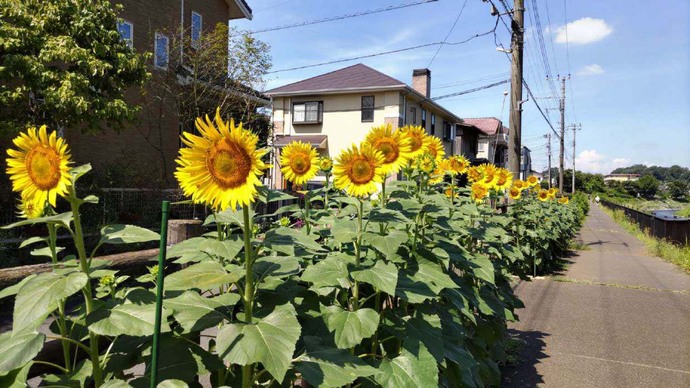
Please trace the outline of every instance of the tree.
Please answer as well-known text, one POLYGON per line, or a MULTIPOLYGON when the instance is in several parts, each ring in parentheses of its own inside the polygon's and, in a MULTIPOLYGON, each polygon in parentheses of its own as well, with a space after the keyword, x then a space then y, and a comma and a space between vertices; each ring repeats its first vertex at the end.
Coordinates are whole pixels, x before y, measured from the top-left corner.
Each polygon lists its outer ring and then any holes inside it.
POLYGON ((676 180, 669 183, 667 190, 669 195, 674 199, 680 201, 684 201, 688 199, 688 193, 690 189, 690 186, 687 181, 676 180))
POLYGON ((638 192, 642 197, 650 199, 654 197, 658 191, 659 185, 659 181, 650 174, 644 175, 635 182, 638 192))
POLYGON ((126 122, 133 120, 138 109, 125 103, 123 95, 126 88, 143 84, 149 76, 144 63, 146 58, 132 50, 121 40, 116 27, 118 9, 108 0, 75 1, 53 0, 0 0, 0 127, 13 133, 26 127, 45 124, 54 129, 78 128, 85 132, 96 131, 103 126, 118 129, 126 122))

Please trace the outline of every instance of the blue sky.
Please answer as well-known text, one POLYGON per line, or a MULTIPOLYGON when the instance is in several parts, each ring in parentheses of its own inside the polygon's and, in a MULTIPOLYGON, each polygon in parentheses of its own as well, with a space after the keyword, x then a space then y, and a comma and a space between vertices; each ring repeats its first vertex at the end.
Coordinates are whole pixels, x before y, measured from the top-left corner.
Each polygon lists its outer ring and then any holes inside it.
MULTIPOLYGON (((675 164, 690 167, 690 3, 686 0, 616 0, 600 1, 526 0, 525 78, 542 108, 547 108, 550 119, 556 129, 559 125, 558 102, 550 91, 537 38, 533 5, 536 1, 550 67, 553 75, 571 75, 566 92, 566 125, 581 123, 583 129, 577 133, 577 170, 607 173, 613 168, 638 163, 667 166, 675 164), (568 25, 568 45, 564 41, 566 21, 568 25), (563 5, 567 6, 567 21, 563 5)), ((496 21, 490 14, 490 5, 479 0, 439 0, 434 2, 370 15, 308 26, 256 34, 258 38, 270 44, 274 70, 325 62, 442 41, 449 32, 464 3, 465 7, 447 42, 457 42, 491 29, 496 21)), ((510 64, 505 54, 495 51, 494 38, 491 34, 460 45, 444 45, 431 63, 437 46, 307 69, 269 74, 268 89, 361 62, 409 84, 413 69, 429 67, 432 75, 432 97, 466 90, 509 78, 510 64)), ((412 2, 408 0, 361 0, 339 1, 309 0, 249 0, 255 19, 231 22, 242 29, 254 30, 332 17, 412 2)), ((461 117, 499 116, 508 125, 508 99, 503 107, 505 84, 497 87, 437 101, 461 117)), ((545 135, 550 129, 530 100, 523 107, 523 143, 533 150, 535 170, 546 167, 545 135)), ((496 36, 507 48, 511 34, 499 23, 496 36)), ((566 164, 572 164, 572 131, 567 131, 566 164)), ((557 165, 558 144, 552 139, 554 154, 552 164, 557 165)))

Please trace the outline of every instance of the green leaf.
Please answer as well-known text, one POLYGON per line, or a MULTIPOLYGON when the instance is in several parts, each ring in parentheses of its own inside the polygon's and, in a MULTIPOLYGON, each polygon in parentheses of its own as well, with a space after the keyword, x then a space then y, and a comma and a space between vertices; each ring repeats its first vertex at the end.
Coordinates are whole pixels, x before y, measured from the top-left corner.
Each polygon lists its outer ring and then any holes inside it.
MULTIPOLYGON (((150 304, 138 305, 136 304, 125 304, 117 306, 111 310, 98 310, 86 317, 88 322, 90 331, 96 334, 115 337, 120 335, 139 336, 146 336, 153 335, 155 322, 155 314, 156 304, 150 304)), ((161 332, 166 332, 170 330, 165 318, 171 313, 163 308, 162 315, 161 332)))
POLYGON ((36 277, 36 274, 32 274, 30 275, 29 275, 23 279, 18 283, 0 290, 0 299, 2 299, 6 297, 16 295, 23 285, 35 277, 36 277))
POLYGON ((391 209, 387 209, 375 208, 370 213, 368 217, 369 221, 384 223, 399 223, 406 224, 412 222, 407 218, 400 212, 396 210, 391 209))
POLYGON ((346 254, 329 254, 325 259, 320 261, 314 265, 311 265, 306 268, 301 276, 301 280, 313 283, 316 288, 327 287, 333 286, 347 288, 350 284, 348 280, 348 272, 346 254))
POLYGON ((22 367, 36 356, 42 348, 45 341, 45 335, 37 332, 6 332, 0 335, 0 353, 3 357, 0 357, 0 374, 9 372, 22 367))
POLYGON ((397 285, 395 295, 410 303, 422 303, 427 300, 436 297, 437 293, 432 290, 427 283, 417 280, 407 270, 399 272, 397 285))
POLYGON ((353 312, 345 310, 338 306, 329 306, 324 309, 323 315, 327 326, 330 332, 335 332, 335 342, 337 347, 343 349, 348 349, 360 343, 363 339, 373 336, 377 329, 379 322, 379 315, 375 310, 368 308, 364 308, 353 312))
MULTIPOLYGON (((177 336, 172 333, 168 333, 160 337, 160 346, 158 354, 158 377, 159 381, 168 381, 175 380, 187 382, 196 386, 198 376, 207 375, 211 371, 223 368, 224 366, 220 358, 216 355, 209 352, 197 344, 191 342, 183 337, 177 336)), ((151 348, 149 347, 144 353, 144 358, 147 368, 146 378, 150 377, 151 365, 151 348)))
POLYGON ((78 365, 71 371, 67 374, 56 375, 54 374, 48 375, 43 377, 43 382, 50 386, 62 386, 83 387, 87 386, 86 381, 93 375, 93 365, 90 359, 85 359, 78 363, 78 365))
POLYGON ((13 388, 24 388, 28 386, 27 381, 30 368, 33 366, 33 362, 30 362, 22 367, 9 372, 6 374, 0 372, 0 387, 13 388))
MULTIPOLYGON (((229 208, 227 210, 213 214, 208 216, 203 224, 204 226, 215 223, 229 224, 238 226, 243 229, 244 225, 243 210, 236 210, 229 208)), ((255 212, 250 209, 249 212, 249 219, 251 220, 255 217, 255 212)))
POLYGON ((48 243, 48 237, 35 236, 29 238, 25 240, 20 243, 19 248, 20 249, 32 244, 39 242, 43 242, 48 243))
POLYGON ((346 218, 344 219, 337 219, 333 222, 333 226, 331 231, 333 238, 334 244, 338 245, 351 242, 357 238, 357 228, 356 223, 346 218))
POLYGON ((352 356, 347 350, 327 347, 320 344, 321 340, 317 337, 306 336, 304 340, 306 345, 306 353, 301 355, 297 360, 295 369, 300 372, 305 380, 314 387, 340 387, 351 383, 359 377, 367 377, 378 373, 377 369, 373 368, 357 357, 352 356))
POLYGON ((260 319, 257 323, 247 324, 228 324, 221 328, 217 337, 217 346, 218 354, 225 360, 233 364, 246 365, 257 362, 261 362, 268 372, 281 384, 291 362, 294 351, 302 329, 296 317, 296 311, 290 303, 278 307, 269 315, 260 319))
POLYGON ((69 172, 72 178, 72 182, 74 182, 82 176, 92 170, 92 165, 87 163, 70 169, 69 172))
POLYGON ((267 256, 256 259, 253 269, 254 275, 258 278, 265 278, 271 276, 275 276, 279 277, 291 275, 298 273, 300 269, 300 265, 299 258, 292 256, 267 256))
POLYGON ((415 341, 410 341, 414 343, 405 343, 400 355, 392 359, 385 358, 379 367, 380 373, 375 376, 376 381, 384 388, 415 387, 438 387, 438 369, 436 361, 423 344, 415 341))
POLYGON ((160 235, 157 233, 147 229, 132 225, 116 224, 112 225, 107 225, 101 229, 101 234, 102 236, 99 243, 104 244, 124 244, 137 243, 160 240, 160 235))
POLYGON ((207 261, 195 264, 166 276, 164 281, 165 289, 169 291, 176 290, 182 290, 184 291, 196 288, 203 291, 222 285, 236 282, 240 279, 240 275, 236 273, 228 273, 220 263, 213 261, 207 261))
POLYGON ((266 232, 264 240, 261 242, 262 246, 266 247, 274 251, 282 253, 291 256, 295 256, 295 246, 299 246, 313 252, 320 252, 324 250, 321 244, 316 243, 314 238, 319 237, 316 235, 308 236, 301 230, 292 229, 284 227, 280 227, 266 232))
POLYGON ((101 384, 101 388, 131 388, 132 386, 126 382, 122 380, 117 379, 113 379, 106 382, 102 385, 101 384))
MULTIPOLYGON (((221 309, 227 306, 216 299, 203 297, 194 291, 187 291, 182 294, 174 298, 164 300, 164 308, 172 311, 173 316, 186 332, 200 331, 207 328, 215 326, 225 318, 230 319, 221 312, 221 309)), ((240 297, 238 294, 230 294, 232 298, 224 302, 230 302, 232 306, 239 301, 240 297)))
POLYGON ((185 388, 189 387, 189 385, 183 381, 175 379, 169 379, 159 383, 156 388, 185 388))
POLYGON ((390 295, 395 295, 395 293, 398 277, 398 271, 396 266, 391 263, 386 263, 379 259, 372 268, 358 271, 354 271, 350 274, 355 280, 367 283, 372 285, 378 289, 387 293, 390 295))
POLYGON ((415 317, 406 319, 405 331, 408 338, 414 338, 420 341, 434 357, 438 363, 442 363, 444 356, 444 343, 440 317, 435 314, 422 312, 418 310, 415 317))
POLYGON ((52 216, 42 217, 30 219, 26 219, 12 224, 0 227, 0 229, 9 229, 22 226, 29 225, 33 225, 43 223, 48 223, 57 224, 68 228, 72 219, 72 211, 67 212, 52 216))
POLYGON ((416 273, 412 277, 414 279, 428 284, 431 289, 437 294, 440 293, 443 288, 456 288, 458 287, 455 282, 451 279, 449 275, 444 272, 439 264, 422 258, 418 258, 417 261, 418 268, 416 273))
POLYGON ((56 309, 57 309, 59 301, 65 299, 80 290, 86 285, 88 278, 84 273, 78 272, 72 272, 71 274, 59 275, 55 273, 43 273, 38 275, 22 285, 16 297, 13 316, 13 327, 19 331, 32 331, 42 324, 48 315, 56 309))
POLYGON ((495 271, 494 266, 490 259, 486 255, 477 254, 470 257, 470 260, 475 276, 491 284, 495 284, 495 271))
POLYGON ((406 232, 395 229, 388 231, 386 235, 382 235, 369 232, 365 232, 363 239, 367 243, 390 259, 392 259, 400 256, 397 252, 401 245, 408 240, 408 236, 406 232))
POLYGON ((261 186, 258 190, 258 195, 257 199, 264 203, 269 203, 278 201, 293 200, 298 198, 279 190, 272 190, 268 189, 264 186, 261 186))

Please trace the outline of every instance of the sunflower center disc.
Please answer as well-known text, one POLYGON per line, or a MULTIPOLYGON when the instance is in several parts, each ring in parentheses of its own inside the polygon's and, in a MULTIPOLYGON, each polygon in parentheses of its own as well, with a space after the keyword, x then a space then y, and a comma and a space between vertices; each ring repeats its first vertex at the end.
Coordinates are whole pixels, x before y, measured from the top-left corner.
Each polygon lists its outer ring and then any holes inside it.
POLYGON ((375 166, 369 161, 365 159, 358 159, 353 162, 350 177, 351 181, 356 184, 362 184, 369 183, 373 179, 375 172, 375 166))
POLYGON ((25 161, 29 177, 38 188, 44 191, 56 188, 61 176, 60 169, 60 158, 56 151, 47 147, 39 145, 30 150, 27 155, 25 161))
POLYGON ((399 151, 396 143, 391 139, 382 139, 377 143, 376 147, 384 156, 384 163, 388 164, 394 162, 398 157, 399 151))
POLYGON ((231 189, 245 184, 251 169, 251 160, 247 152, 237 144, 229 141, 226 139, 222 139, 214 146, 209 151, 209 155, 207 159, 207 167, 215 182, 224 189, 231 189))
POLYGON ((301 175, 305 173, 309 170, 311 166, 310 162, 305 155, 300 154, 293 157, 290 162, 290 167, 296 174, 301 175))

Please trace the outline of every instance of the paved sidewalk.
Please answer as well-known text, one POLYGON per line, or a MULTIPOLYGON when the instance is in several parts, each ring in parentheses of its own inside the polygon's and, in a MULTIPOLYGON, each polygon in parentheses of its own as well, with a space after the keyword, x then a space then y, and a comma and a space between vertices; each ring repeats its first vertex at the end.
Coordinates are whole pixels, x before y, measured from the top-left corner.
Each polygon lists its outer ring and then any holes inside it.
POLYGON ((520 365, 504 370, 503 386, 512 387, 546 386, 555 387, 690 387, 690 276, 673 265, 647 254, 643 244, 616 224, 597 205, 592 205, 588 218, 581 232, 581 239, 591 250, 578 251, 560 282, 549 278, 519 283, 515 290, 527 307, 518 311, 520 321, 509 327, 526 342, 520 353, 520 365))

